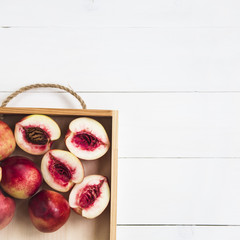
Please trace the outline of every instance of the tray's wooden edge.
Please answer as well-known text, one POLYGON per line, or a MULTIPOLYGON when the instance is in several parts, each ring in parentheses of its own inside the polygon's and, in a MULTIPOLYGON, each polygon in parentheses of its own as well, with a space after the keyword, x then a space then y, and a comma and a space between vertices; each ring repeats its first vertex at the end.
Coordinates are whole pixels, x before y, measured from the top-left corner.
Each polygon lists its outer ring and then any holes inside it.
POLYGON ((112 114, 112 153, 111 160, 112 158, 111 165, 111 206, 110 229, 110 240, 116 240, 116 235, 117 215, 117 190, 118 170, 118 111, 113 111, 112 114))
POLYGON ((0 114, 39 114, 58 115, 76 115, 85 116, 85 115, 92 116, 102 116, 104 117, 109 116, 113 116, 114 112, 114 110, 109 110, 89 109, 72 109, 52 108, 22 108, 4 107, 0 107, 0 114))

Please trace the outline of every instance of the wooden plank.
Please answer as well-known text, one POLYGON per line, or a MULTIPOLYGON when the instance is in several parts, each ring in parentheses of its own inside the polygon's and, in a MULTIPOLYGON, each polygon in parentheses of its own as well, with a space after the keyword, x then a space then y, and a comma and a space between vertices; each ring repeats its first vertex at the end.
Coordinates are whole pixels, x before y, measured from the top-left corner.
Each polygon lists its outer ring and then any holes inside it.
POLYGON ((240 227, 231 227, 227 226, 223 227, 212 227, 204 226, 206 227, 192 226, 176 226, 170 227, 167 226, 163 227, 118 227, 117 232, 117 240, 130 240, 134 239, 143 240, 149 239, 154 240, 164 239, 165 240, 208 240, 216 239, 221 240, 238 240, 240 237, 240 227))
POLYGON ((222 159, 215 158, 189 159, 168 158, 150 159, 152 158, 136 159, 127 158, 119 160, 118 211, 118 224, 207 224, 214 225, 219 224, 226 225, 240 225, 240 209, 239 205, 240 199, 240 159, 230 159, 226 158, 222 159))
POLYGON ((1 90, 11 91, 26 84, 39 83, 59 83, 70 87, 77 91, 104 92, 124 92, 129 91, 133 92, 196 91, 240 91, 240 82, 238 78, 240 71, 239 65, 240 61, 239 54, 240 29, 224 28, 169 28, 80 28, 29 28, 25 29, 12 28, 8 29, 0 29, 0 42, 1 90))
MULTIPOLYGON (((138 94, 124 93, 80 93, 90 109, 108 109, 119 110, 119 156, 122 157, 240 157, 239 139, 240 133, 240 95, 237 93, 173 93, 138 94)), ((22 94, 9 103, 9 107, 41 107, 64 108, 79 108, 80 104, 69 94, 61 94, 45 93, 34 93, 22 94)), ((0 100, 5 98, 8 93, 0 93, 0 100)))
POLYGON ((99 26, 124 26, 137 27, 142 26, 146 27, 150 26, 165 27, 190 27, 195 26, 199 27, 206 26, 235 26, 239 27, 239 16, 238 11, 240 7, 239 1, 235 0, 227 1, 229 0, 206 0, 200 1, 183 0, 185 1, 165 0, 133 0, 129 1, 125 0, 112 1, 108 0, 88 1, 83 0, 79 1, 73 0, 53 0, 50 2, 46 0, 38 1, 22 0, 21 3, 16 0, 6 0, 0 2, 0 21, 1 25, 10 26, 8 25, 19 26, 82 26, 86 27, 99 26))

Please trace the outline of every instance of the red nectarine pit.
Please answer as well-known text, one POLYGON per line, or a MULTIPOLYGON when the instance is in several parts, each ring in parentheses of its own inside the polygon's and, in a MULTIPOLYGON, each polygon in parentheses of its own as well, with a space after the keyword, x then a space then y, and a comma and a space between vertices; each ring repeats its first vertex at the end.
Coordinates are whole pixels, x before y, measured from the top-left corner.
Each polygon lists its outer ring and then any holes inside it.
POLYGON ((84 150, 92 151, 94 150, 101 145, 105 144, 101 141, 101 140, 91 133, 89 131, 83 130, 83 131, 76 133, 72 139, 72 143, 80 147, 84 150))
POLYGON ((48 167, 49 171, 54 178, 54 180, 63 186, 66 186, 71 179, 73 174, 75 173, 76 169, 72 169, 71 166, 67 165, 68 164, 63 163, 52 155, 53 154, 49 154, 50 156, 51 162, 50 160, 49 165, 48 167))
POLYGON ((43 145, 47 144, 49 140, 49 136, 47 132, 41 128, 40 127, 32 126, 22 128, 24 129, 25 133, 24 135, 27 141, 32 143, 35 144, 39 145, 43 145))
POLYGON ((99 184, 91 185, 87 185, 82 191, 79 197, 79 204, 78 204, 82 209, 86 209, 92 206, 97 198, 100 196, 101 192, 101 186, 103 185, 104 181, 103 179, 99 184))

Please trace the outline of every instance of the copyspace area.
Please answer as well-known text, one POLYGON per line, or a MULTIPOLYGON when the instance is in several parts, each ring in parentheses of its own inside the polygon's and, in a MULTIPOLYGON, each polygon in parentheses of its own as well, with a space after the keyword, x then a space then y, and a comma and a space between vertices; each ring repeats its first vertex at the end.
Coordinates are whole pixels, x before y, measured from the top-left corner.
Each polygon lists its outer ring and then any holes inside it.
MULTIPOLYGON (((1 101, 12 92, 25 85, 36 83, 59 83, 71 88, 81 95, 90 109, 119 109, 119 142, 118 217, 117 240, 147 239, 156 240, 213 240, 236 240, 240 238, 240 67, 240 1, 208 0, 201 1, 181 0, 135 0, 129 1, 111 0, 57 0, 48 1, 11 0, 0 2, 0 77, 1 81, 0 96, 1 101)), ((9 107, 33 107, 80 108, 79 103, 68 94, 54 89, 30 90, 9 102, 9 107)))

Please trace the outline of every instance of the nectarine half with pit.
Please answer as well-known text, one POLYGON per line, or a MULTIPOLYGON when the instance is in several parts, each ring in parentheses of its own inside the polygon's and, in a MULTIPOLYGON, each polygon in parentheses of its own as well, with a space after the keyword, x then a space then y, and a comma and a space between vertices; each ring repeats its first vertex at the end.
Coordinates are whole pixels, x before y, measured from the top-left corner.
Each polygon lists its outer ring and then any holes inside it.
POLYGON ((76 156, 69 152, 63 150, 55 149, 47 152, 42 159, 41 165, 41 169, 43 177, 45 181, 49 186, 58 191, 63 192, 67 192, 75 183, 79 183, 83 180, 84 176, 84 171, 83 166, 80 160, 76 156))
POLYGON ((91 219, 96 217, 98 216, 104 211, 108 204, 110 199, 110 191, 107 179, 106 177, 99 175, 90 175, 86 177, 85 177, 82 183, 78 184, 75 185, 71 191, 69 197, 69 204, 72 209, 78 214, 83 216, 83 217, 91 219))
POLYGON ((56 140, 60 137, 61 133, 60 129, 57 123, 51 118, 45 115, 41 115, 33 114, 35 115, 30 115, 24 118, 16 124, 15 129, 15 138, 18 146, 23 150, 28 153, 35 155, 41 155, 49 151, 53 141, 56 140))
POLYGON ((65 137, 65 141, 66 145, 70 152, 74 153, 78 157, 85 160, 94 160, 99 158, 105 154, 108 150, 110 146, 109 138, 103 126, 97 121, 91 118, 85 117, 81 117, 74 120, 70 123, 68 132, 65 137))

